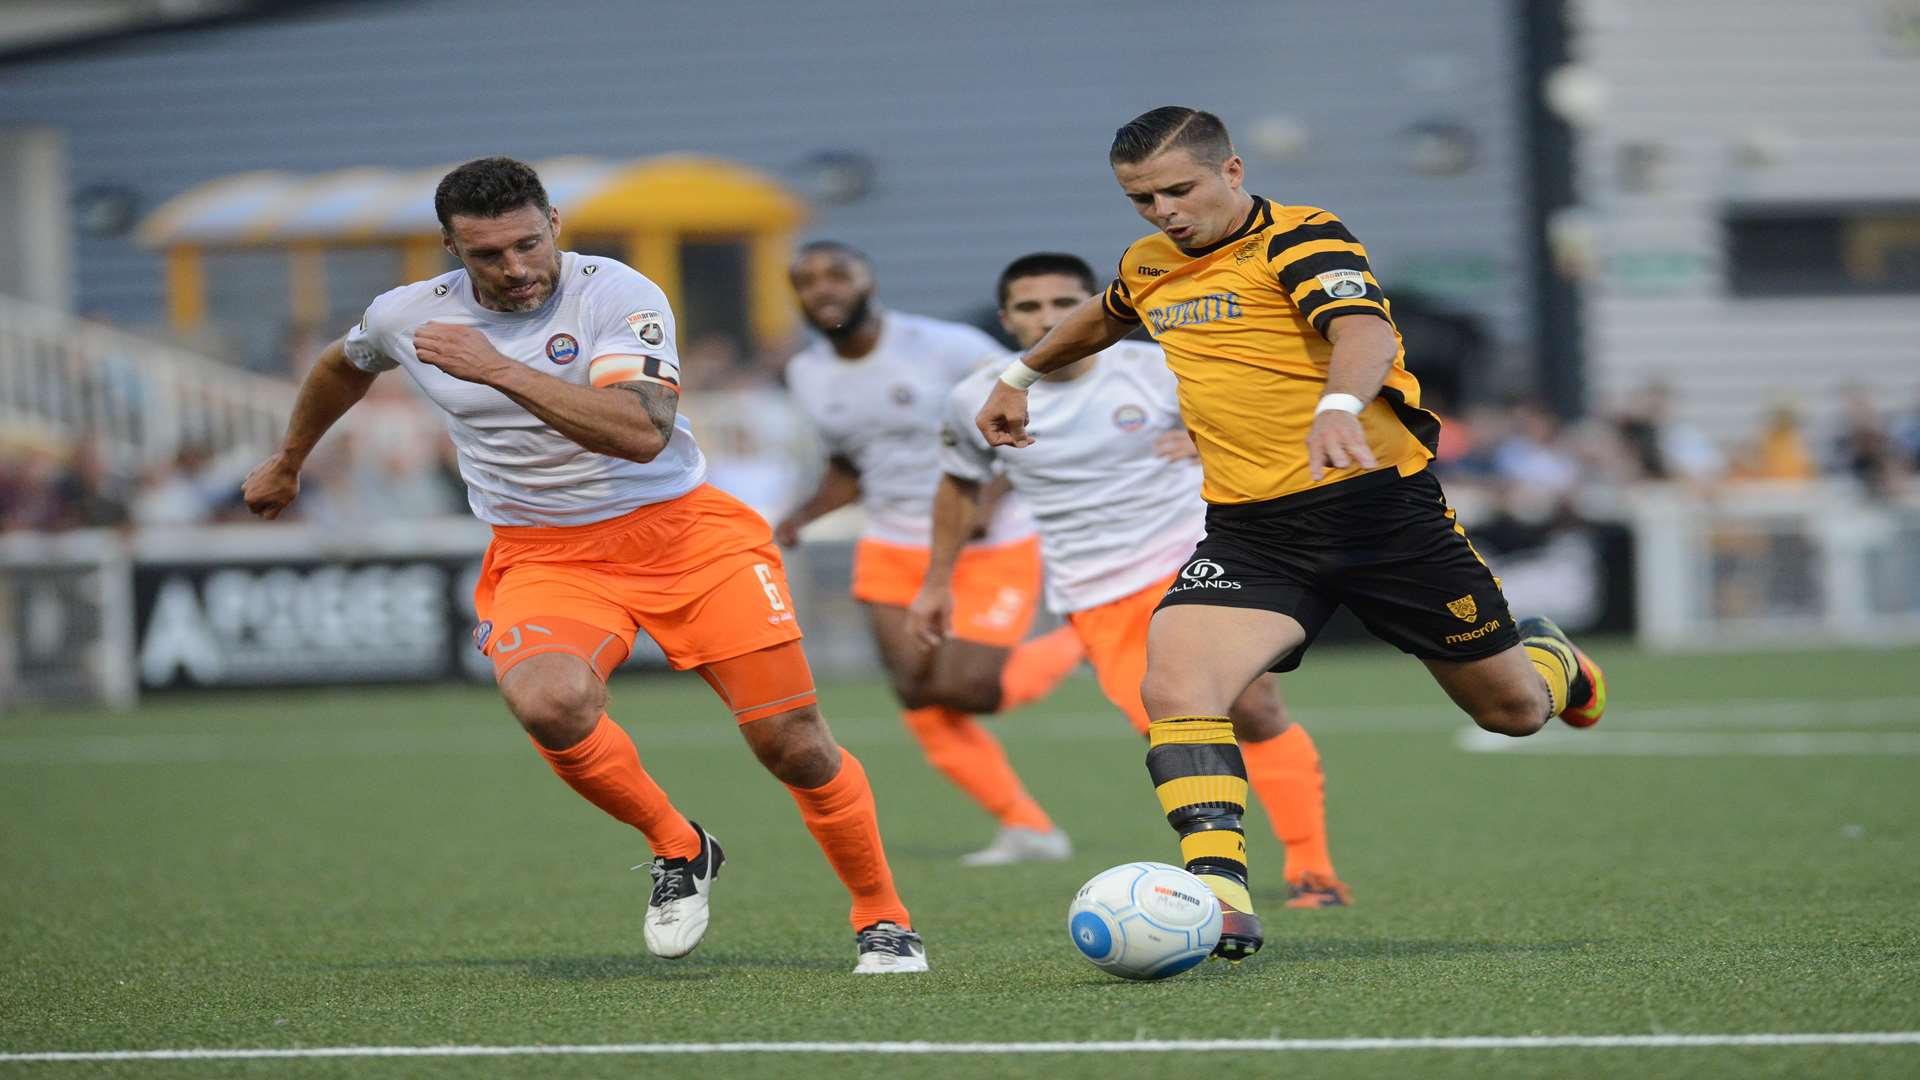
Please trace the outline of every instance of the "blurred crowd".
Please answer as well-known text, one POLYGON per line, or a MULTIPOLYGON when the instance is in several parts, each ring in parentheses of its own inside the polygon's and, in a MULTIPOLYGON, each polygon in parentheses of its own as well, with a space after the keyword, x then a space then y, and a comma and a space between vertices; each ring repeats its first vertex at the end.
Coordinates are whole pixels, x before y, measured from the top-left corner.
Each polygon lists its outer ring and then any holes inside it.
MULTIPOLYGON (((1825 478, 1847 481, 1877 499, 1903 492, 1920 468, 1920 396, 1899 403, 1860 386, 1846 391, 1835 420, 1816 425, 1785 403, 1741 439, 1720 441, 1677 417, 1672 392, 1649 384, 1613 407, 1570 421, 1530 398, 1476 405, 1445 413, 1438 467, 1456 501, 1475 507, 1476 535, 1489 528, 1511 531, 1510 541, 1525 547, 1526 533, 1611 515, 1612 497, 1644 483, 1675 483, 1711 496, 1747 483, 1806 484, 1825 478)), ((0 437, 0 532, 180 525, 252 520, 239 499, 240 483, 260 456, 257 447, 215 452, 205 445, 183 444, 169 460, 140 466, 115 461, 96 439, 83 437, 63 445, 9 431, 0 437)), ((291 518, 348 525, 464 512, 465 493, 439 419, 403 378, 384 378, 308 464, 291 518)), ((683 348, 684 406, 712 463, 712 481, 769 515, 781 513, 817 467, 804 423, 786 401, 779 378, 784 354, 749 352, 730 336, 706 335, 690 339, 683 348)))
POLYGON ((1646 483, 1677 483, 1707 498, 1738 491, 1744 485, 1794 486, 1829 480, 1853 485, 1870 497, 1884 499, 1903 493, 1920 467, 1920 394, 1903 408, 1894 407, 1864 387, 1848 388, 1834 421, 1816 428, 1792 404, 1777 405, 1754 430, 1734 440, 1719 440, 1677 416, 1670 388, 1650 383, 1616 406, 1574 421, 1561 418, 1538 402, 1525 399, 1468 408, 1444 423, 1437 467, 1452 492, 1488 498, 1509 517, 1538 522, 1581 515, 1588 499, 1606 507, 1611 496, 1646 483))

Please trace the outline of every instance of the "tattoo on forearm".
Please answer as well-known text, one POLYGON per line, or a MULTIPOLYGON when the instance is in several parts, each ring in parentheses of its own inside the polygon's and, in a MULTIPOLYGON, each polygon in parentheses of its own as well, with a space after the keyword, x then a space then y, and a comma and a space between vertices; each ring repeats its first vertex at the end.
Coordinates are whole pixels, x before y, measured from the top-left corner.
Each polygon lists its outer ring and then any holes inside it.
POLYGON ((660 435, 664 444, 670 441, 673 433, 677 406, 677 393, 665 387, 654 383, 626 382, 617 384, 620 388, 631 392, 640 398, 649 419, 660 435))

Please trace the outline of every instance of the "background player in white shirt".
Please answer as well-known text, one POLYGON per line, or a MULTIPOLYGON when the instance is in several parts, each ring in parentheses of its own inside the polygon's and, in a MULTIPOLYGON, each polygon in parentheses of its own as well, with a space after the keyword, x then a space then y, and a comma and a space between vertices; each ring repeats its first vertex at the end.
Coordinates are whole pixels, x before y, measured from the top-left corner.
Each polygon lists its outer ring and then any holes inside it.
POLYGON ((918 590, 927 565, 932 495, 939 479, 939 431, 948 391, 983 363, 998 368, 1007 354, 991 337, 972 327, 878 308, 871 265, 863 254, 839 242, 821 241, 804 246, 790 269, 801 312, 822 338, 797 354, 786 369, 787 385, 820 434, 830 457, 818 489, 775 528, 782 545, 796 544, 801 526, 857 500, 867 517, 854 557, 852 594, 866 606, 873 636, 903 710, 903 719, 933 766, 999 821, 1000 829, 987 848, 964 857, 970 866, 1067 857, 1068 840, 1026 790, 998 742, 971 714, 1010 710, 1045 695, 1078 664, 1083 651, 1066 627, 1023 644, 1038 602, 1042 568, 1031 520, 1016 499, 992 496, 958 561, 952 635, 937 648, 926 647, 906 629, 907 606, 918 590))
MULTIPOLYGON (((972 418, 1000 372, 977 371, 951 390, 943 429, 942 480, 934 504, 931 567, 910 611, 912 630, 930 644, 943 638, 953 600, 950 580, 955 558, 977 512, 978 494, 1001 469, 1038 524, 1048 576, 1048 601, 1080 635, 1104 692, 1144 736, 1150 723, 1141 695, 1151 614, 1168 588, 1216 588, 1207 564, 1189 559, 1206 530, 1200 467, 1178 405, 1176 380, 1157 346, 1122 341, 1050 375, 1030 388, 1028 432, 1045 435, 1026 449, 990 448, 972 418)), ((1250 781, 1287 852, 1288 907, 1340 906, 1350 902, 1347 888, 1336 878, 1327 849, 1322 775, 1317 751, 1304 729, 1289 722, 1273 675, 1254 680, 1229 710, 1250 781)), ((1097 289, 1092 269, 1075 255, 1040 253, 1018 258, 1003 271, 998 288, 1001 322, 1023 347, 1030 346, 1097 289)), ((1222 845, 1244 847, 1242 832, 1221 835, 1222 845)))
POLYGON ((643 937, 656 956, 682 957, 700 943, 709 923, 708 892, 726 857, 712 836, 682 815, 643 768, 631 738, 606 715, 606 679, 644 628, 678 669, 695 668, 727 703, 754 753, 790 790, 807 826, 852 894, 860 972, 926 971, 924 950, 896 893, 880 840, 870 785, 859 760, 836 745, 818 708, 778 550, 764 521, 737 500, 704 483, 705 460, 677 409, 678 364, 672 311, 661 289, 620 262, 558 250, 560 219, 533 169, 509 158, 485 158, 461 165, 441 180, 434 201, 446 245, 461 269, 382 294, 348 336, 325 349, 301 388, 282 449, 248 475, 243 494, 251 510, 272 519, 297 497, 301 464, 325 432, 365 394, 377 373, 402 366, 446 416, 474 513, 495 528, 476 589, 476 644, 491 657, 504 699, 555 773, 600 809, 641 831, 655 855, 643 937))

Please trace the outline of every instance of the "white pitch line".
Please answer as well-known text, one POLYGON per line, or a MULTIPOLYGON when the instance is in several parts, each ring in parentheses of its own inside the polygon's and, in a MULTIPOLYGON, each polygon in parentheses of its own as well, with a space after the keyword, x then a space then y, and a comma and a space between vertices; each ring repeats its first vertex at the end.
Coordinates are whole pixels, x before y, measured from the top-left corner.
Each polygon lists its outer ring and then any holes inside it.
POLYGON ((1573 731, 1550 729, 1530 737, 1517 739, 1475 728, 1463 728, 1456 731, 1455 747, 1467 753, 1590 756, 1712 757, 1739 756, 1786 757, 1837 756, 1920 756, 1920 733, 1782 732, 1741 732, 1573 731))
MULTIPOLYGON (((89 733, 0 736, 0 766, 203 764, 442 756, 496 756, 525 753, 525 746, 502 710, 494 729, 438 727, 430 731, 396 731, 364 729, 283 731, 239 725, 223 733, 89 733)), ((1673 744, 1627 750, 1617 736, 1642 733, 1677 736, 1690 729, 1845 728, 1920 723, 1920 696, 1842 701, 1790 700, 1734 700, 1634 707, 1618 703, 1597 731, 1572 733, 1551 729, 1516 746, 1502 736, 1457 736, 1462 749, 1472 752, 1513 751, 1672 756, 1718 753, 1788 755, 1920 752, 1905 748, 1912 735, 1889 734, 1894 749, 1840 749, 1845 743, 1827 743, 1828 749, 1737 750, 1706 745, 1682 751, 1673 744), (1577 737, 1587 744, 1579 749, 1553 741, 1559 736, 1577 737)), ((1317 733, 1367 735, 1440 734, 1461 715, 1451 706, 1439 701, 1431 705, 1361 706, 1295 706, 1294 713, 1304 726, 1317 733)), ((992 721, 1007 738, 1026 743, 1079 743, 1093 733, 1132 734, 1118 711, 1020 714, 992 721)), ((650 729, 643 714, 629 718, 642 747, 699 747, 738 744, 735 724, 729 722, 650 729)), ((904 745, 911 741, 895 715, 828 714, 849 745, 904 745)))
POLYGON ((0 1063, 292 1059, 296 1058, 469 1057, 711 1054, 808 1054, 957 1055, 1169 1053, 1197 1051, 1326 1052, 1435 1050, 1586 1049, 1920 1045, 1920 1031, 1889 1032, 1421 1037, 1409 1038, 1231 1039, 1017 1042, 771 1042, 536 1045, 347 1046, 280 1049, 178 1049, 174 1050, 0 1053, 0 1063))

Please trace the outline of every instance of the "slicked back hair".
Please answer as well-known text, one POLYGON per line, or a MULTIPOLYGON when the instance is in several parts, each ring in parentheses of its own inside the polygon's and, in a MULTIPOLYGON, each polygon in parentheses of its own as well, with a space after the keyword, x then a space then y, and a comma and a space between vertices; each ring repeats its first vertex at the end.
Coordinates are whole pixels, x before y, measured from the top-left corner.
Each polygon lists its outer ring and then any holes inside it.
POLYGON ((1076 278, 1090 294, 1098 291, 1098 281, 1090 266, 1079 257, 1068 253, 1042 252, 1026 255, 1014 260, 1002 271, 997 284, 998 307, 1005 310, 1011 285, 1014 281, 1029 277, 1058 274, 1076 278))
POLYGON ((550 210, 547 194, 536 171, 525 163, 503 155, 473 160, 459 166, 444 176, 437 186, 434 198, 435 213, 443 230, 451 234, 451 219, 456 215, 493 218, 529 205, 535 206, 544 219, 550 210))
POLYGON ((1184 148, 1198 162, 1214 168, 1224 164, 1235 152, 1223 122, 1212 113, 1181 106, 1163 106, 1139 115, 1117 130, 1110 149, 1110 165, 1138 164, 1171 149, 1184 148))

